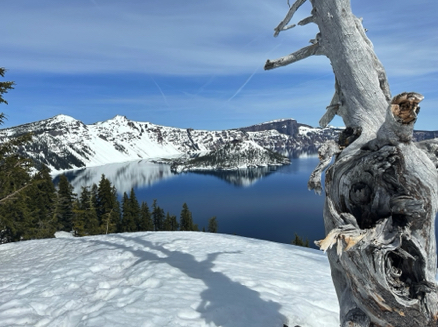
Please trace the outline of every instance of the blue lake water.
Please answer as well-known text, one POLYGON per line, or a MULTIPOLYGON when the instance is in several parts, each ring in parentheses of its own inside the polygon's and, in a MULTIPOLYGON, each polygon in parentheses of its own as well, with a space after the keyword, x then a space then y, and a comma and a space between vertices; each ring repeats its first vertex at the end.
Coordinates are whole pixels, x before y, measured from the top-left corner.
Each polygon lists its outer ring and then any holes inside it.
POLYGON ((236 172, 208 173, 185 173, 177 175, 171 173, 168 165, 141 161, 122 164, 114 164, 66 173, 76 192, 80 192, 80 187, 98 183, 103 173, 114 184, 121 195, 133 187, 139 202, 144 201, 151 207, 154 199, 164 210, 179 217, 183 203, 187 203, 195 222, 201 230, 208 227, 208 219, 215 215, 217 219, 219 232, 285 243, 290 243, 296 233, 307 240, 313 245, 313 241, 324 237, 323 219, 322 214, 324 198, 307 190, 307 179, 319 161, 315 155, 297 158, 293 158, 290 165, 280 167, 274 170, 261 168, 236 172))
POLYGON ((201 173, 190 172, 177 175, 172 173, 169 165, 141 161, 108 165, 84 169, 66 173, 76 192, 80 192, 82 186, 98 184, 103 173, 115 185, 121 198, 124 192, 129 193, 133 187, 139 202, 146 201, 150 208, 155 198, 160 207, 179 218, 183 203, 187 203, 193 217, 194 223, 198 224, 199 229, 207 228, 209 218, 217 216, 218 232, 290 244, 296 233, 304 239, 308 239, 311 247, 315 247, 312 241, 324 238, 323 213, 324 196, 319 196, 307 190, 307 182, 311 173, 318 163, 317 155, 307 155, 291 159, 290 165, 280 167, 274 170, 260 168, 235 172, 201 173))

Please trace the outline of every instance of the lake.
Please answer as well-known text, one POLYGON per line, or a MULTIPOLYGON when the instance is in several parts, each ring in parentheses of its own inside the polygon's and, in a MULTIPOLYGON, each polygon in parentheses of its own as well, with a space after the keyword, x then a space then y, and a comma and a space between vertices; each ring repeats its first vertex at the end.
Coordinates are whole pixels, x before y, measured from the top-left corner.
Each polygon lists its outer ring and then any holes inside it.
POLYGON ((296 233, 304 239, 308 239, 312 247, 313 241, 324 238, 324 230, 322 213, 324 198, 307 190, 307 181, 310 174, 319 162, 316 154, 291 157, 291 164, 274 169, 264 168, 242 170, 237 172, 185 173, 177 175, 172 173, 168 165, 142 161, 108 165, 68 172, 66 174, 78 194, 82 186, 97 184, 103 173, 114 184, 121 196, 133 187, 139 202, 144 201, 151 207, 153 200, 157 198, 157 204, 166 211, 179 217, 183 203, 187 203, 195 222, 201 230, 208 227, 208 219, 217 216, 218 232, 290 244, 296 233))
MULTIPOLYGON (((155 198, 161 208, 179 218, 183 203, 187 203, 193 217, 194 223, 198 224, 199 229, 207 228, 209 218, 217 216, 218 232, 290 244, 296 233, 304 239, 308 239, 311 247, 317 248, 312 241, 324 238, 323 213, 324 197, 307 190, 307 180, 319 161, 316 154, 311 155, 306 154, 291 156, 291 164, 274 169, 264 168, 242 170, 235 172, 194 172, 175 174, 170 171, 170 165, 158 164, 143 160, 134 162, 114 164, 67 172, 66 175, 74 187, 76 193, 80 193, 82 186, 98 184, 103 173, 118 190, 120 199, 124 192, 129 193, 133 187, 139 202, 146 201, 150 209, 155 198)), ((55 184, 58 178, 54 177, 55 184)), ((438 232, 435 227, 437 237, 438 232)))

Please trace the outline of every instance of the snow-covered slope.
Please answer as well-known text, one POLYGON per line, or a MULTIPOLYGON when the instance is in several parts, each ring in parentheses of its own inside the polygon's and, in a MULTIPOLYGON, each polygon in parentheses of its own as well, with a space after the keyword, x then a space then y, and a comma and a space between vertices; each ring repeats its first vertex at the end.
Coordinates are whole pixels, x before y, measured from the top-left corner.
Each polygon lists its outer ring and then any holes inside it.
POLYGON ((5 244, 0 246, 0 326, 75 326, 196 327, 283 327, 283 323, 291 327, 298 325, 304 327, 339 327, 337 300, 330 276, 329 266, 326 256, 315 250, 228 235, 190 232, 153 232, 74 238, 50 239, 5 244))
POLYGON ((97 166, 112 163, 124 162, 141 159, 158 158, 166 158, 184 155, 191 155, 219 149, 225 144, 237 139, 251 140, 264 147, 274 150, 286 150, 301 149, 317 146, 329 138, 333 138, 337 133, 329 129, 324 130, 313 128, 308 128, 305 133, 297 132, 302 125, 291 119, 274 122, 257 128, 257 132, 244 129, 217 131, 197 130, 167 127, 145 122, 132 121, 123 116, 117 116, 107 121, 86 125, 70 116, 59 115, 52 118, 11 128, 0 130, 0 143, 13 136, 31 132, 34 140, 21 150, 23 154, 47 165, 55 171, 97 166), (278 124, 291 127, 285 129, 274 127, 278 124))
POLYGON ((228 143, 219 149, 190 160, 182 162, 178 160, 172 164, 172 171, 176 172, 202 170, 236 170, 250 168, 277 166, 291 163, 288 158, 270 150, 262 147, 253 141, 249 140, 242 141, 240 140, 235 140, 235 141, 228 143))

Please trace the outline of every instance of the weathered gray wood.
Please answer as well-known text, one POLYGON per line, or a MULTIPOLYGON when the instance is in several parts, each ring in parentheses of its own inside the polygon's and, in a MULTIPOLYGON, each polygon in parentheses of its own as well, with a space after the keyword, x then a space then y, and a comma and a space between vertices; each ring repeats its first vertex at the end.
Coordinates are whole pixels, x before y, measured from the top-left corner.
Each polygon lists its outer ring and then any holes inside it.
MULTIPOLYGON (((349 0, 310 0, 313 8, 310 16, 297 25, 305 25, 311 22, 318 24, 320 32, 311 45, 280 59, 266 62, 265 69, 280 67, 311 56, 323 54, 329 58, 336 78, 335 94, 319 124, 326 126, 336 114, 342 117, 346 127, 337 143, 332 142, 325 145, 319 150, 321 162, 312 174, 308 184, 310 189, 321 192, 321 173, 330 164, 331 158, 335 157, 334 163, 327 169, 325 186, 326 202, 323 215, 327 238, 317 243, 328 253, 333 280, 339 301, 341 326, 383 326, 387 327, 438 326, 438 300, 435 278, 436 269, 435 218, 438 202, 438 176, 436 167, 424 152, 412 142, 412 132, 423 96, 414 92, 400 94, 392 99, 383 66, 376 56, 360 20, 352 14, 349 0)), ((276 35, 285 30, 297 9, 303 4, 304 0, 297 0, 276 30, 276 35)))

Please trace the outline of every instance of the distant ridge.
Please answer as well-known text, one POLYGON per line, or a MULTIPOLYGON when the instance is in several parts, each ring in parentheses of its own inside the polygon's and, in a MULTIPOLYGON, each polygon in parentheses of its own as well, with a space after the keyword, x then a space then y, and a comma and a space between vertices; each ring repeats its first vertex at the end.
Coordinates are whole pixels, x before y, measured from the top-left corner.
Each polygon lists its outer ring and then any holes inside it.
MULTIPOLYGON (((324 142, 337 136, 341 130, 329 128, 321 129, 302 124, 293 119, 281 119, 241 128, 218 131, 199 130, 169 127, 146 122, 133 121, 122 115, 118 115, 111 119, 88 125, 72 117, 64 115, 58 115, 51 118, 0 130, 0 142, 4 142, 11 137, 31 132, 33 136, 32 142, 19 149, 20 153, 32 159, 38 164, 44 163, 54 172, 137 160, 157 158, 174 158, 179 156, 201 154, 216 150, 234 140, 250 140, 265 148, 286 154, 292 151, 315 151, 324 142)), ((422 132, 418 135, 423 139, 432 138, 434 132, 422 132)))

